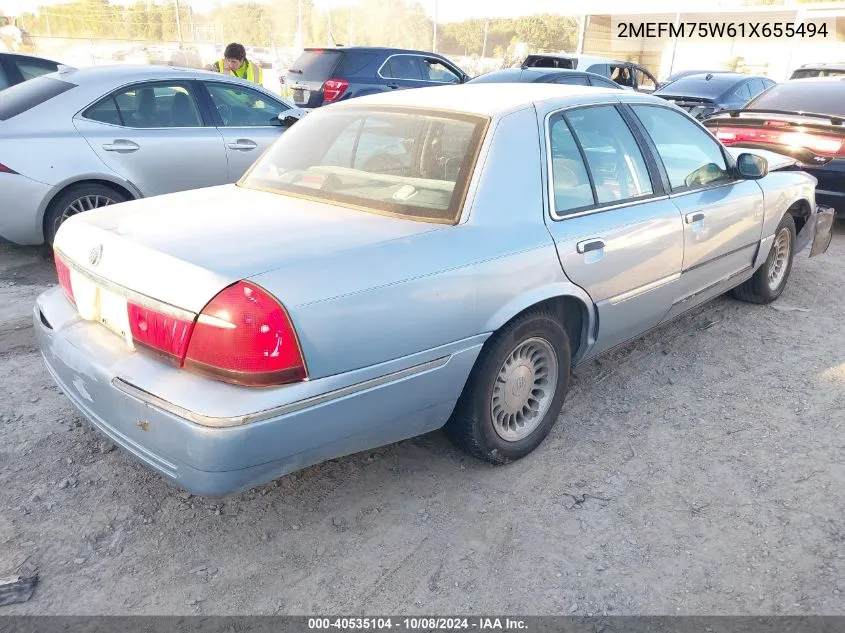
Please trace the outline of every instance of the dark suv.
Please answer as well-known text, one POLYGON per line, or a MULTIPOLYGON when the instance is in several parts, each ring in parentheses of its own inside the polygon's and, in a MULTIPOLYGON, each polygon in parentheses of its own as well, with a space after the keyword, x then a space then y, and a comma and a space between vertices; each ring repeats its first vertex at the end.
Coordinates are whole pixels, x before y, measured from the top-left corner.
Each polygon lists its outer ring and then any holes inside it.
POLYGON ((294 103, 300 108, 309 109, 335 102, 361 96, 398 89, 465 83, 471 78, 450 60, 437 54, 419 51, 376 47, 338 47, 334 48, 307 48, 286 72, 286 82, 291 91, 294 103))

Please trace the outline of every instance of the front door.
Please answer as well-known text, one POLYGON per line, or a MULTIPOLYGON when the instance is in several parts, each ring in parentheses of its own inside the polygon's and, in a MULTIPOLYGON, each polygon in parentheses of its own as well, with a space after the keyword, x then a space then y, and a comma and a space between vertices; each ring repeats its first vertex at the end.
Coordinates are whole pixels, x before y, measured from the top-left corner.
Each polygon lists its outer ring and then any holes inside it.
POLYGON ((631 109, 642 123, 660 158, 671 189, 670 198, 679 210, 684 222, 684 258, 681 282, 678 286, 679 292, 669 318, 723 291, 738 279, 750 272, 762 232, 764 205, 762 190, 755 181, 736 180, 732 167, 720 145, 697 123, 684 114, 664 106, 631 105, 631 109))
POLYGON ((683 261, 683 224, 677 207, 664 195, 654 160, 646 153, 616 106, 602 105, 569 110, 551 117, 549 124, 551 163, 549 191, 554 220, 549 222, 549 229, 555 241, 560 261, 568 278, 587 292, 595 303, 599 319, 597 342, 589 354, 593 356, 638 335, 659 323, 671 306, 683 261))
POLYGON ((289 108, 286 104, 270 97, 261 91, 230 83, 208 81, 204 84, 219 120, 216 122, 224 140, 228 161, 228 180, 235 183, 268 147, 279 138, 286 128, 281 126, 278 115, 289 108))
POLYGON ((101 100, 74 118, 74 125, 105 165, 138 188, 146 197, 227 183, 227 163, 223 140, 215 127, 205 125, 189 82, 146 82, 123 88, 101 100))

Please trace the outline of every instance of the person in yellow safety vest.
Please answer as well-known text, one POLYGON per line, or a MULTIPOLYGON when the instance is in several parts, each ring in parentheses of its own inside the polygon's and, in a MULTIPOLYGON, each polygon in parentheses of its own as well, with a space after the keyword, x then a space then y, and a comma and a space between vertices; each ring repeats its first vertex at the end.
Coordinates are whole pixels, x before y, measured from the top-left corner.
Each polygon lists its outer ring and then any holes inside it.
POLYGON ((260 66, 246 59, 246 52, 243 45, 236 43, 230 43, 225 49, 224 54, 224 58, 208 66, 207 69, 213 71, 224 74, 231 74, 251 82, 261 85, 263 80, 262 70, 260 66))

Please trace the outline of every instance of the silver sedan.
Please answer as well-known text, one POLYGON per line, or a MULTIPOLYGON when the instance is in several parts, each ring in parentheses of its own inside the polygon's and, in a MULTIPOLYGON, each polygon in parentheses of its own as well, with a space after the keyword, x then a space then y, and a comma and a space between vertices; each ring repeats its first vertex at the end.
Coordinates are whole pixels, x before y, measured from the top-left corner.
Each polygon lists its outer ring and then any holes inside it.
POLYGON ((1 238, 20 244, 51 243, 60 224, 73 214, 128 200, 235 182, 259 156, 303 111, 260 87, 236 78, 203 71, 147 66, 109 66, 79 69, 65 68, 0 92, 0 233, 1 238))

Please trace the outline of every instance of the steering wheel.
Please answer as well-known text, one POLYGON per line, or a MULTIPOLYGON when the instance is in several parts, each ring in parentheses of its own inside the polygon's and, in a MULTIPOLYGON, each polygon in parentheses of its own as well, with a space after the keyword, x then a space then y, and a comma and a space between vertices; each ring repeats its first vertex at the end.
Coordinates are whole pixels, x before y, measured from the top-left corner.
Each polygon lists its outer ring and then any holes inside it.
POLYGON ((230 123, 232 116, 232 111, 230 106, 224 103, 222 103, 217 105, 217 110, 225 126, 230 123))

